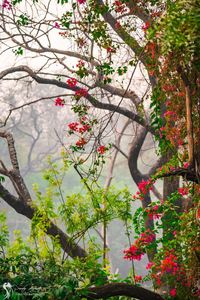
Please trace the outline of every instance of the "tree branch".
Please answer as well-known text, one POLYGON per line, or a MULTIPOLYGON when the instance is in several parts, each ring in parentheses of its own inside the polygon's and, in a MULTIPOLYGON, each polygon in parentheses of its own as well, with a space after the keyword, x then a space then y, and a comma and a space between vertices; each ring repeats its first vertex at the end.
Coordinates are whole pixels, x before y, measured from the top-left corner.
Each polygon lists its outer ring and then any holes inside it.
MULTIPOLYGON (((106 11, 106 9, 103 9, 103 11, 102 15, 104 19, 112 28, 117 34, 125 43, 125 44, 129 46, 134 53, 135 53, 136 57, 140 58, 140 60, 145 66, 146 64, 146 60, 145 55, 143 51, 143 47, 141 47, 138 43, 135 38, 134 38, 129 34, 127 33, 125 29, 121 26, 118 28, 116 26, 117 20, 113 17, 111 13, 106 11)), ((101 8, 105 8, 104 2, 101 0, 96 0, 96 2, 101 8)))
POLYGON ((88 292, 87 296, 82 296, 87 298, 88 299, 107 299, 114 296, 125 296, 141 300, 163 300, 163 299, 160 295, 156 293, 138 286, 125 283, 110 283, 105 285, 97 287, 89 288, 89 292, 88 292))
MULTIPOLYGON (((89 93, 88 95, 84 97, 95 107, 100 109, 107 110, 118 113, 125 116, 130 119, 136 122, 147 129, 147 130, 153 134, 154 134, 154 130, 142 117, 135 113, 123 107, 109 103, 103 103, 99 101, 91 95, 89 93)), ((71 87, 66 83, 55 79, 51 79, 45 78, 39 76, 31 69, 28 66, 22 65, 21 66, 13 67, 7 69, 1 72, 0 73, 0 80, 9 74, 17 72, 24 72, 28 73, 30 77, 34 79, 37 82, 41 84, 45 84, 54 85, 62 88, 71 90, 76 92, 80 90, 80 87, 74 86, 76 87, 71 87)))

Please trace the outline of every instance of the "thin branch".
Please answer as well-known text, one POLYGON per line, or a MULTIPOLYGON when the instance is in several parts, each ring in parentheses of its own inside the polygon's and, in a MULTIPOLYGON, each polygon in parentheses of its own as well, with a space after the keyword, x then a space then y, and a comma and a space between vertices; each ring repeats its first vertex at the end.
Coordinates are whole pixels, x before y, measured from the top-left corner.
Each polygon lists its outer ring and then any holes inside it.
MULTIPOLYGON (((116 105, 108 103, 104 103, 99 101, 91 95, 89 93, 88 95, 84 97, 95 107, 100 109, 107 110, 121 114, 136 122, 147 129, 147 130, 153 134, 154 134, 154 130, 142 117, 127 109, 118 105, 116 105)), ((11 73, 18 72, 24 72, 28 73, 30 77, 34 79, 37 82, 41 84, 46 84, 53 85, 66 89, 71 90, 75 92, 80 90, 80 87, 74 86, 76 87, 70 87, 67 83, 57 80, 53 79, 49 79, 38 76, 34 71, 27 66, 23 65, 21 65, 21 66, 9 68, 1 72, 0 73, 0 79, 4 78, 7 75, 11 73)))

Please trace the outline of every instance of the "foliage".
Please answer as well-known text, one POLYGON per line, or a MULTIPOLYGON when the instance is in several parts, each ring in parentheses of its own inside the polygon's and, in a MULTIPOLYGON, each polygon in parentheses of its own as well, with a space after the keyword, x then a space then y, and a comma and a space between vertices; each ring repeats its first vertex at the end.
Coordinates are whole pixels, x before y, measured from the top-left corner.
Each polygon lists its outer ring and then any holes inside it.
POLYGON ((24 242, 19 231, 15 231, 15 237, 13 242, 9 244, 8 229, 5 223, 6 217, 1 213, 1 224, 0 239, 1 243, 0 286, 1 286, 0 297, 4 297, 6 292, 2 285, 8 281, 12 287, 9 291, 12 299, 64 299, 68 297, 71 299, 80 299, 79 289, 82 295, 87 292, 87 287, 94 285, 101 285, 106 282, 108 276, 110 281, 116 280, 115 276, 110 273, 109 268, 102 268, 102 250, 98 241, 94 234, 94 229, 99 230, 98 224, 105 220, 108 224, 114 219, 120 219, 124 222, 131 222, 130 202, 131 196, 127 189, 116 191, 112 186, 107 193, 102 189, 91 190, 80 193, 64 196, 62 188, 63 175, 69 167, 69 162, 64 154, 63 159, 63 165, 59 166, 48 159, 49 167, 44 173, 44 178, 47 184, 45 193, 40 192, 38 185, 34 185, 34 189, 36 197, 33 205, 37 207, 37 211, 32 220, 30 237, 24 242), (45 234, 49 219, 61 222, 66 226, 66 232, 71 233, 72 239, 78 239, 83 238, 88 254, 87 258, 70 260, 65 252, 62 251, 57 239, 52 237, 48 238, 45 234), (107 209, 105 212, 102 206, 105 196, 107 201, 107 209))

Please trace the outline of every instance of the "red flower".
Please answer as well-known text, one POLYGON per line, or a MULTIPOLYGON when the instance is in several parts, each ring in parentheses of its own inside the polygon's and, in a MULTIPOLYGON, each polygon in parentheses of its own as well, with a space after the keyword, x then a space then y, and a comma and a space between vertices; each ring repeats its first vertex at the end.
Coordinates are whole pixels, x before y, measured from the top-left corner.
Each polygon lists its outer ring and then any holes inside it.
POLYGON ((86 143, 87 145, 87 142, 84 138, 80 138, 76 143, 76 146, 80 148, 82 148, 86 143))
POLYGON ((151 269, 154 264, 153 262, 149 262, 146 266, 147 271, 148 270, 151 269))
POLYGON ((173 254, 172 253, 170 254, 161 261, 161 265, 160 265, 162 273, 168 272, 166 273, 172 273, 174 275, 176 274, 179 268, 178 269, 177 257, 173 254))
POLYGON ((104 154, 107 149, 106 147, 102 145, 103 146, 99 146, 99 148, 97 150, 98 153, 102 155, 104 154))
POLYGON ((90 130, 91 128, 91 126, 87 124, 83 124, 81 127, 81 124, 77 122, 71 122, 73 123, 69 123, 68 126, 69 127, 71 131, 75 131, 81 133, 81 134, 85 132, 90 130))
POLYGON ((130 245, 132 246, 128 249, 124 250, 125 256, 124 254, 124 259, 133 260, 139 260, 137 261, 141 260, 141 257, 145 254, 141 251, 142 250, 138 248, 134 245, 130 245))
POLYGON ((148 190, 153 190, 151 189, 153 188, 148 186, 151 185, 152 181, 151 183, 151 180, 146 180, 148 181, 142 180, 139 184, 138 182, 138 187, 141 193, 146 194, 148 190))
POLYGON ((185 97, 185 93, 183 92, 178 92, 177 95, 179 97, 185 97))
POLYGON ((171 290, 170 291, 170 295, 173 297, 177 296, 176 295, 176 288, 175 288, 171 290))
POLYGON ((68 126, 69 127, 71 131, 77 131, 78 129, 79 123, 77 122, 71 122, 73 123, 69 123, 68 126))
POLYGON ((66 81, 67 83, 70 87, 75 87, 77 83, 77 80, 74 78, 70 78, 66 81))
POLYGON ((78 128, 78 130, 77 131, 82 134, 83 133, 90 130, 91 128, 92 127, 87 124, 83 125, 82 127, 78 128))
POLYGON ((63 99, 59 97, 57 97, 54 102, 56 106, 60 106, 63 107, 65 103, 64 99, 63 99))

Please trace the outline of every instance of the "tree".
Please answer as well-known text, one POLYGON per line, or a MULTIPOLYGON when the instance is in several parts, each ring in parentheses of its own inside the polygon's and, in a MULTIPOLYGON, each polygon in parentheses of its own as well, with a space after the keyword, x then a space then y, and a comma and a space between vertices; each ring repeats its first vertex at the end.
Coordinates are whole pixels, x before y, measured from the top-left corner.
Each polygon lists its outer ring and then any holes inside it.
MULTIPOLYGON (((181 193, 184 197, 186 189, 194 196, 190 214, 195 213, 198 200, 199 168, 199 101, 198 94, 199 90, 198 25, 195 1, 190 1, 184 10, 184 1, 169 1, 165 3, 158 1, 137 2, 131 1, 108 3, 101 1, 79 1, 71 6, 64 1, 58 1, 58 14, 55 14, 55 3, 37 3, 27 2, 26 15, 19 1, 13 1, 12 5, 4 0, 2 14, 2 35, 7 47, 6 51, 13 47, 16 55, 22 55, 25 51, 32 54, 32 60, 42 56, 46 59, 40 61, 37 70, 28 65, 18 65, 1 71, 0 78, 5 79, 7 75, 22 72, 38 83, 54 85, 74 92, 70 100, 78 117, 76 124, 69 124, 70 134, 79 133, 80 139, 71 147, 76 169, 83 179, 82 162, 77 154, 83 153, 90 137, 94 141, 93 152, 99 164, 104 162, 103 156, 108 147, 103 145, 102 133, 107 129, 111 121, 115 122, 116 114, 124 116, 134 122, 136 133, 129 151, 128 160, 130 172, 140 191, 138 195, 142 202, 144 217, 144 228, 153 231, 156 224, 152 217, 156 215, 155 208, 151 203, 150 189, 161 199, 153 184, 158 177, 170 177, 178 175, 197 184, 194 188, 184 187, 181 193), (152 133, 159 145, 160 157, 147 174, 142 174, 138 168, 138 157, 148 133, 152 133), (95 118, 88 117, 88 103, 95 108, 109 111, 108 119, 102 118, 103 122, 96 124, 95 118), (137 86, 131 85, 140 70, 147 82, 143 93, 139 93, 137 86), (73 51, 65 49, 69 46, 57 48, 54 45, 56 31, 63 39, 63 43, 69 39, 73 44, 73 51), (170 159, 170 163, 150 181, 149 178, 160 167, 170 159), (174 19, 181 10, 181 18, 174 25, 174 19), (75 68, 72 60, 68 61, 66 57, 73 57, 77 63, 75 68), (187 134, 182 126, 186 122, 187 134), (193 102, 193 115, 191 109, 191 97, 193 102), (149 108, 147 103, 148 98, 151 103, 149 108), (187 51, 182 55, 185 46, 187 51), (63 13, 66 6, 68 11, 63 13), (173 163, 173 168, 169 167, 173 163)), ((1 197, 19 211, 32 219, 35 210, 29 205, 30 196, 19 173, 12 137, 3 130, 1 136, 7 139, 13 168, 10 173, 2 163, 1 173, 11 178, 18 193, 19 200, 1 186, 1 197)), ((178 187, 178 179, 174 179, 173 189, 170 182, 165 179, 164 194, 165 198, 172 193, 172 198, 162 207, 167 211, 162 219, 166 232, 165 238, 173 242, 172 229, 167 224, 170 217, 169 205, 175 205, 176 228, 183 232, 177 214, 183 212, 182 201, 180 201, 180 193, 174 192, 178 187)), ((69 237, 51 222, 46 232, 58 237, 62 246, 72 257, 87 255, 79 245, 68 243, 69 237)), ((67 104, 67 98, 58 94, 54 102, 58 107, 67 104)), ((155 260, 156 248, 148 247, 147 252, 150 260, 155 260)), ((98 175, 94 164, 89 173, 93 178, 98 175)), ((13 76, 13 80, 24 80, 24 75, 18 77, 13 76)), ((132 247, 127 253, 127 258, 134 259, 131 253, 132 247)), ((163 241, 163 251, 170 245, 163 241)), ((191 270, 191 261, 184 263, 191 270)), ((190 241, 183 250, 187 253, 190 241)), ((169 252, 167 257, 176 260, 169 252)), ((183 259, 183 253, 179 253, 179 259, 183 259)), ((172 284, 172 296, 176 294, 172 284)), ((178 241, 176 245, 180 245, 184 241, 178 241)), ((173 277, 168 282, 171 287, 173 277)), ((196 278, 192 286, 196 288, 196 278)), ((165 263, 165 256, 160 260, 165 263)), ((57 34, 56 39, 57 45, 59 40, 57 34)), ((139 222, 136 215, 135 222, 139 222)), ((159 267, 155 263, 155 270, 159 267)), ((116 145, 119 151, 124 152, 116 145)), ((143 233, 138 230, 139 236, 143 233)))

